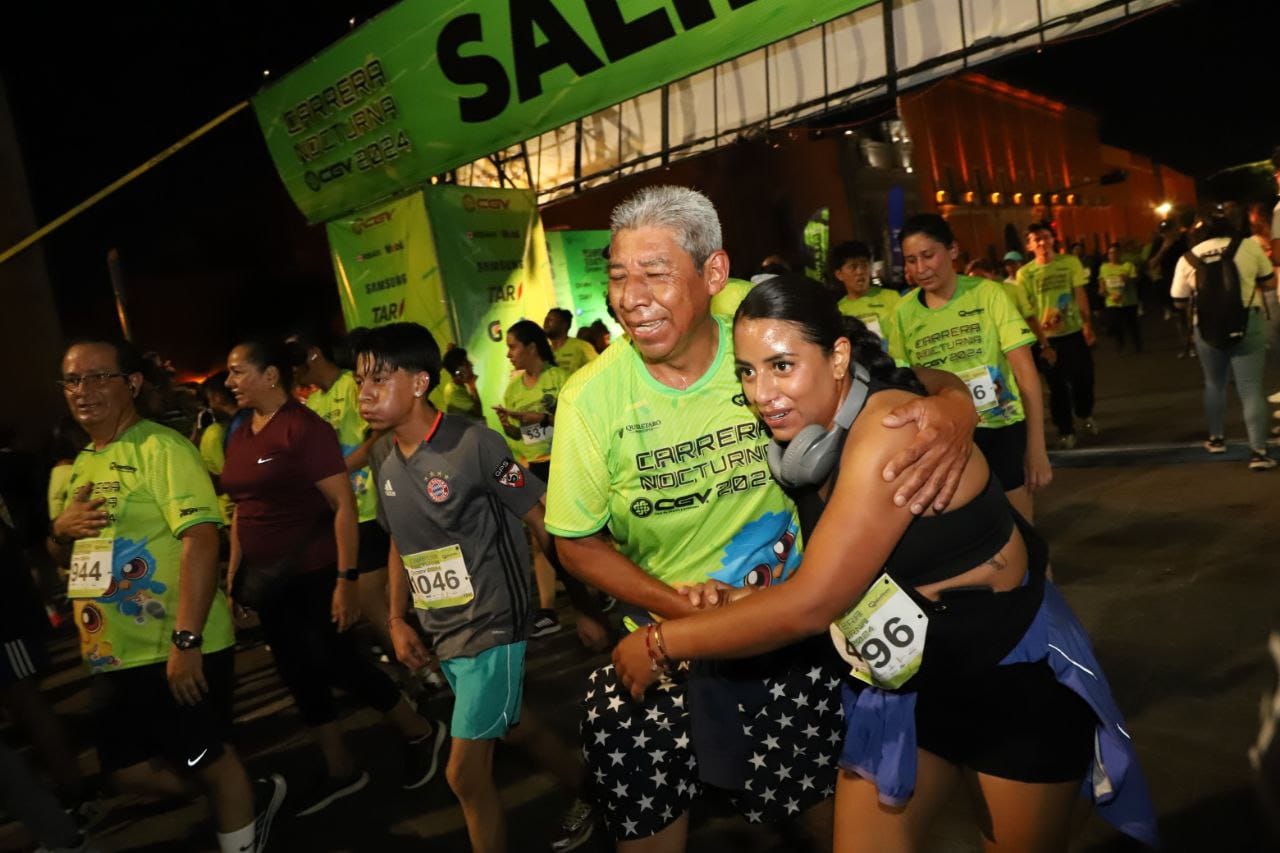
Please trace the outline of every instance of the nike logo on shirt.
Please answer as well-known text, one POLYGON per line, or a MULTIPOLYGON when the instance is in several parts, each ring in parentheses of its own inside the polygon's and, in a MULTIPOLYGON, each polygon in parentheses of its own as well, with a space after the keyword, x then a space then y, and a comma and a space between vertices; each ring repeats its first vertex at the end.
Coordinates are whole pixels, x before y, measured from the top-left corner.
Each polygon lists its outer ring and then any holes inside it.
POLYGON ((207 748, 197 756, 193 759, 188 759, 187 763, 189 767, 193 767, 207 754, 208 750, 207 748))
POLYGON ((263 464, 272 461, 274 457, 268 457, 264 458, 260 457, 257 460, 257 464, 263 464))

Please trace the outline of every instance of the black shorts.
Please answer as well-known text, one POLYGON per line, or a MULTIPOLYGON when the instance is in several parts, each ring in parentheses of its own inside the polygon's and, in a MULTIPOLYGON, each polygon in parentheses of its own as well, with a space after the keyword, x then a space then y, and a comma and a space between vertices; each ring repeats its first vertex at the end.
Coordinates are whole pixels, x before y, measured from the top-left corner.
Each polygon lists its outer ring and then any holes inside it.
MULTIPOLYGON (((691 734, 684 679, 680 673, 662 677, 639 702, 633 702, 610 665, 592 672, 580 728, 587 771, 586 792, 600 808, 611 836, 619 840, 634 840, 655 835, 686 811, 703 786, 691 734)), ((772 699, 753 715, 740 713, 723 724, 739 726, 756 745, 747 761, 744 790, 729 792, 734 805, 750 823, 771 823, 795 816, 833 795, 838 769, 838 759, 844 728, 839 672, 820 665, 797 669, 782 679, 764 682, 772 699)))
POLYGON ((233 647, 203 656, 203 672, 210 689, 201 702, 194 706, 179 705, 170 692, 165 661, 92 676, 90 680, 94 702, 92 726, 103 772, 113 772, 158 757, 166 758, 180 773, 195 772, 221 756, 231 735, 233 698, 235 680, 233 647))
POLYGON ((974 443, 982 452, 987 461, 991 471, 1006 492, 1019 488, 1025 484, 1025 459, 1027 443, 1027 429, 1025 420, 1007 426, 996 428, 979 428, 975 430, 974 443))
POLYGON ((916 701, 917 746, 950 762, 987 775, 1028 783, 1056 783, 1082 780, 1092 763, 1097 719, 1089 705, 1076 693, 1056 680, 1046 661, 998 666, 971 680, 919 692, 916 701))
POLYGON ((390 539, 387 533, 375 519, 359 523, 359 537, 357 561, 357 569, 360 573, 364 573, 386 568, 388 559, 390 539))
POLYGON ((38 675, 49 669, 49 657, 44 642, 38 638, 28 637, 4 641, 1 645, 4 653, 0 655, 0 689, 29 677, 38 675))

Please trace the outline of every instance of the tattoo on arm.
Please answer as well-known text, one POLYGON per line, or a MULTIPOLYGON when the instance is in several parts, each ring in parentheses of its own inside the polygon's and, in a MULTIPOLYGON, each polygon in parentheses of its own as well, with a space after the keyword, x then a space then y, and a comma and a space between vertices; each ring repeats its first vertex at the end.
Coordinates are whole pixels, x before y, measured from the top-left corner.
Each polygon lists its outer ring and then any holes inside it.
POLYGON ((1007 568, 1008 562, 999 552, 984 563, 990 566, 996 571, 1001 571, 1007 568))

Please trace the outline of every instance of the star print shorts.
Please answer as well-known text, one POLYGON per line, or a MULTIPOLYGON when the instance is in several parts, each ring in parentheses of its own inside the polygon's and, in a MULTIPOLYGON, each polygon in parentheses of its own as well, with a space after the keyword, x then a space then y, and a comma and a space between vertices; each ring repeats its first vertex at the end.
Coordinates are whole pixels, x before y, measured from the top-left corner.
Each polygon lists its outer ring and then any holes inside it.
MULTIPOLYGON (((632 700, 609 665, 591 673, 581 726, 589 795, 601 809, 610 832, 616 840, 632 840, 655 835, 686 812, 703 785, 692 740, 683 671, 663 676, 639 703, 632 700)), ((764 680, 769 700, 754 714, 740 713, 726 724, 741 726, 751 745, 743 790, 731 792, 732 799, 749 823, 770 823, 792 817, 833 795, 844 729, 839 670, 825 662, 764 680)))

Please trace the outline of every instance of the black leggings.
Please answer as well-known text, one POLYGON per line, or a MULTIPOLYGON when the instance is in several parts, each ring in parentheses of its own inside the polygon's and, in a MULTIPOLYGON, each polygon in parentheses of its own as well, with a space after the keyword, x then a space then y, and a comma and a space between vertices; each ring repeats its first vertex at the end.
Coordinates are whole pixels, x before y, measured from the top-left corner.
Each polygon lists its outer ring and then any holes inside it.
POLYGON ((339 633, 331 620, 331 601, 336 581, 336 570, 326 569, 302 574, 288 581, 284 590, 259 611, 259 618, 282 680, 294 698, 304 722, 313 728, 336 720, 337 710, 332 687, 340 687, 380 712, 390 711, 401 699, 400 692, 391 679, 359 655, 351 633, 339 633))
POLYGON ((1078 417, 1086 419, 1092 416, 1094 405, 1094 369, 1092 353, 1081 331, 1049 339, 1056 356, 1055 364, 1051 366, 1040 358, 1037 347, 1037 364, 1046 377, 1049 389, 1051 417, 1061 436, 1074 435, 1073 412, 1078 417))

